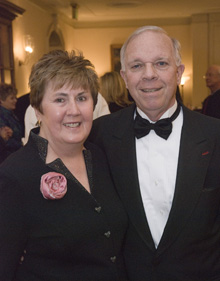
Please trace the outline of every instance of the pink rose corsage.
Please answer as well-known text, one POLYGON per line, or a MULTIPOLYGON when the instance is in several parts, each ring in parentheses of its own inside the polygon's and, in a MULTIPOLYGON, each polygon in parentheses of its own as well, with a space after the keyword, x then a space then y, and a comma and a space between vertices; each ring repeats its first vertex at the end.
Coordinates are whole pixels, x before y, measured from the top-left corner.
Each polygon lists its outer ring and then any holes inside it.
POLYGON ((54 172, 50 172, 45 174, 41 177, 41 183, 40 190, 42 194, 45 199, 49 199, 53 200, 56 199, 60 199, 66 194, 67 190, 67 181, 64 175, 54 172))

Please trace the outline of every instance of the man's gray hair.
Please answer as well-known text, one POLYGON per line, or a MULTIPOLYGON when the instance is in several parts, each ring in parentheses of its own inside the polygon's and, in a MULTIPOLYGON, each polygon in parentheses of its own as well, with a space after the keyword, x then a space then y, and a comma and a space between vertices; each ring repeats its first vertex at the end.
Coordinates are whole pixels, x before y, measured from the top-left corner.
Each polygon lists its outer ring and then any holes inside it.
POLYGON ((181 56, 180 51, 181 47, 180 43, 177 39, 173 38, 171 38, 163 28, 156 26, 143 26, 134 31, 128 38, 123 45, 121 49, 120 54, 121 68, 124 72, 125 68, 125 54, 127 47, 131 40, 132 40, 137 36, 142 33, 146 31, 152 31, 167 35, 170 39, 171 39, 174 50, 174 52, 176 64, 178 67, 181 63, 181 56))

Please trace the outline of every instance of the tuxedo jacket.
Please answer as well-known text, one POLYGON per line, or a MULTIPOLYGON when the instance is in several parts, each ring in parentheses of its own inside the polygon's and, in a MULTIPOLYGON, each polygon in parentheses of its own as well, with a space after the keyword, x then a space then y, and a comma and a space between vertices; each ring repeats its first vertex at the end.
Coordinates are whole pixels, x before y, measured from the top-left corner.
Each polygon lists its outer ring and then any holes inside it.
POLYGON ((85 144, 87 149, 84 154, 91 191, 91 195, 68 170, 59 158, 51 163, 45 165, 45 158, 47 154, 47 144, 45 139, 37 137, 32 131, 28 144, 7 158, 0 167, 0 281, 7 281, 123 281, 127 281, 122 252, 127 225, 127 215, 113 185, 104 155, 100 148, 90 143, 85 144), (40 191, 41 176, 49 172, 55 172, 63 174, 67 180, 67 192, 63 198, 55 200, 45 199, 40 191))
POLYGON ((101 146, 106 153, 113 179, 120 197, 130 218, 130 224, 125 247, 125 258, 130 280, 135 281, 212 281, 220 280, 220 121, 189 110, 183 106, 183 120, 174 197, 169 217, 157 250, 155 248, 146 217, 140 192, 137 170, 135 142, 135 138, 133 129, 135 104, 127 108, 110 115, 96 119, 89 139, 101 146))

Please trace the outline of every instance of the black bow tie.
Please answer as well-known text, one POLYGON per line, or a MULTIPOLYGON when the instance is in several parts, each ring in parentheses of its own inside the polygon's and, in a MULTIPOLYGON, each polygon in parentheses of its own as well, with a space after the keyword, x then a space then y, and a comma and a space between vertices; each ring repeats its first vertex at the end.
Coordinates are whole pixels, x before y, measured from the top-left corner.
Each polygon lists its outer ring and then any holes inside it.
POLYGON ((150 130, 154 130, 157 135, 167 140, 172 131, 172 121, 174 121, 179 114, 180 110, 180 106, 179 103, 176 110, 170 118, 167 118, 159 120, 155 123, 150 123, 148 120, 141 117, 136 110, 136 115, 134 123, 134 129, 136 138, 138 138, 138 139, 149 134, 150 130))

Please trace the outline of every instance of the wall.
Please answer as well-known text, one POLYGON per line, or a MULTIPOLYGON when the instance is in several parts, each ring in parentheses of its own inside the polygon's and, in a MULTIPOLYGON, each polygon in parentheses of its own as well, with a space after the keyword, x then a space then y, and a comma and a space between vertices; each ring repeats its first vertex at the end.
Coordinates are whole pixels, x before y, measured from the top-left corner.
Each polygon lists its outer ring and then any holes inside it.
MULTIPOLYGON (((23 15, 16 18, 13 22, 13 40, 14 50, 15 70, 16 86, 18 90, 18 96, 21 96, 29 91, 28 82, 29 75, 31 70, 31 66, 45 53, 48 52, 48 35, 49 29, 52 23, 52 16, 33 4, 26 0, 9 0, 13 3, 25 9, 26 10, 23 15), (23 61, 25 57, 25 54, 23 46, 23 36, 27 34, 31 35, 34 39, 35 48, 33 53, 30 58, 27 64, 19 66, 19 60, 23 61)), ((73 39, 74 29, 59 21, 59 26, 67 39, 69 35, 73 39)))
MULTIPOLYGON (((143 22, 141 25, 158 25, 164 28, 168 32, 170 36, 177 38, 180 42, 182 46, 182 60, 185 65, 185 70, 184 75, 190 78, 181 89, 184 95, 184 104, 190 107, 201 107, 201 103, 209 93, 204 81, 203 76, 209 64, 214 63, 220 63, 220 54, 219 50, 220 44, 220 18, 219 14, 203 14, 201 15, 194 15, 188 19, 161 19, 143 22)), ((29 91, 28 86, 28 77, 30 73, 31 65, 41 57, 44 53, 48 52, 48 47, 47 42, 49 29, 52 23, 52 16, 32 3, 26 0, 10 0, 15 4, 27 10, 23 15, 15 19, 13 23, 13 30, 15 65, 15 74, 18 91, 18 95, 22 95, 29 91), (26 34, 32 35, 35 41, 35 48, 34 53, 27 65, 18 66, 18 61, 24 56, 24 52, 22 48, 22 37, 26 34)), ((102 75, 107 71, 111 71, 110 44, 122 44, 126 39, 138 26, 135 25, 126 27, 121 26, 117 27, 94 27, 74 28, 61 19, 58 19, 59 26, 62 31, 65 43, 66 50, 78 49, 83 51, 85 57, 91 60, 95 67, 98 75, 102 75)))

